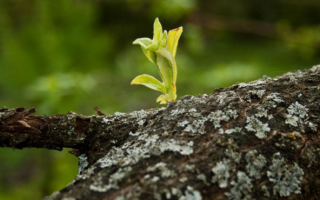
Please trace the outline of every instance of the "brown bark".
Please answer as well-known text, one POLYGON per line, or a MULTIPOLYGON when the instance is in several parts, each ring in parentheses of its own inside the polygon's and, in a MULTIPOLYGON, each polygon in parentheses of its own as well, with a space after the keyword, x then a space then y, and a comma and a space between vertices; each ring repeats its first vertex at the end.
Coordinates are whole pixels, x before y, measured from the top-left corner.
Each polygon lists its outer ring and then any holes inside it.
POLYGON ((288 73, 273 79, 265 78, 246 84, 242 83, 226 88, 217 89, 213 94, 198 96, 186 96, 162 109, 141 110, 130 113, 117 113, 107 116, 84 116, 73 113, 48 117, 42 116, 29 116, 34 110, 14 109, 1 109, 0 114, 0 146, 17 148, 36 147, 59 149, 66 147, 76 148, 73 153, 79 156, 79 167, 81 172, 70 185, 46 199, 192 199, 196 200, 203 199, 320 199, 320 145, 319 141, 320 111, 320 67, 314 67, 309 70, 288 73))

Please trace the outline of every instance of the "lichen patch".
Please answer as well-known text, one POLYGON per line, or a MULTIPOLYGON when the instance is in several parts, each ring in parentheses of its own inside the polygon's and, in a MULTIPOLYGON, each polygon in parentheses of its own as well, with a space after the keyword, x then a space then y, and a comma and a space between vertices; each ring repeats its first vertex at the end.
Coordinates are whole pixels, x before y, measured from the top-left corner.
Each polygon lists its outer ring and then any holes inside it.
POLYGON ((292 193, 299 194, 301 193, 301 181, 302 183, 304 173, 297 163, 292 164, 294 165, 289 164, 285 161, 283 157, 281 157, 280 153, 277 153, 273 155, 272 163, 270 166, 268 172, 267 170, 267 175, 269 179, 269 181, 273 183, 273 194, 275 195, 279 194, 282 197, 287 197, 291 195, 292 193))
POLYGON ((264 90, 250 90, 249 93, 253 96, 257 96, 258 98, 262 98, 266 91, 264 90))
POLYGON ((269 128, 268 123, 263 123, 258 119, 253 116, 249 117, 247 117, 247 124, 245 128, 249 131, 255 132, 257 134, 255 134, 259 139, 263 139, 267 137, 267 133, 269 133, 271 129, 269 128))
POLYGON ((246 167, 246 171, 250 177, 254 178, 255 179, 260 179, 261 177, 261 171, 265 166, 267 162, 267 159, 261 154, 257 155, 257 150, 253 150, 248 152, 247 152, 245 156, 245 159, 247 163, 246 167))
POLYGON ((307 118, 309 109, 302 105, 298 102, 295 102, 289 106, 287 110, 288 112, 285 117, 286 117, 285 123, 290 125, 294 127, 300 127, 303 133, 305 130, 305 123, 303 120, 307 118))
POLYGON ((79 175, 88 165, 88 163, 87 158, 85 154, 81 154, 78 158, 79 160, 78 171, 79 175))
POLYGON ((223 161, 218 162, 212 169, 212 171, 214 174, 211 181, 213 183, 218 183, 219 187, 222 188, 226 188, 228 185, 228 179, 229 179, 231 175, 230 173, 232 169, 231 165, 229 160, 225 159, 223 159, 223 161))
POLYGON ((229 200, 248 200, 252 199, 251 197, 251 193, 253 186, 251 182, 252 181, 244 172, 240 171, 238 171, 237 176, 237 181, 232 181, 231 183, 232 187, 231 187, 230 191, 225 193, 229 200))

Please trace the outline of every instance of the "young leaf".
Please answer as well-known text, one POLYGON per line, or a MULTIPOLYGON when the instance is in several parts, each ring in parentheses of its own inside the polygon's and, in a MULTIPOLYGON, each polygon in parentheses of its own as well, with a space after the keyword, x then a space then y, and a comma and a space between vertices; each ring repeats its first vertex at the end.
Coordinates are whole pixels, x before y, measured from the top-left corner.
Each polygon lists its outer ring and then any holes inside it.
POLYGON ((172 54, 173 58, 175 58, 177 48, 179 39, 182 33, 183 29, 184 28, 180 27, 169 31, 167 39, 167 43, 166 47, 168 51, 172 54))
POLYGON ((158 18, 157 17, 154 23, 154 34, 153 39, 154 43, 158 44, 162 38, 162 27, 158 18))
POLYGON ((152 76, 145 74, 137 76, 134 80, 132 80, 131 84, 142 85, 143 85, 149 88, 154 90, 159 91, 165 94, 166 92, 165 86, 158 80, 152 76))
POLYGON ((177 68, 175 60, 175 57, 177 49, 179 39, 182 33, 183 29, 184 28, 180 27, 169 31, 167 39, 166 49, 170 52, 173 57, 173 81, 175 84, 177 77, 177 68))
POLYGON ((167 32, 168 31, 164 30, 161 40, 166 40, 167 38, 167 32))
POLYGON ((159 45, 159 48, 157 49, 161 49, 166 47, 167 39, 167 31, 164 31, 162 39, 159 45))
POLYGON ((169 51, 168 51, 164 48, 162 49, 160 49, 156 51, 157 56, 160 56, 164 58, 170 65, 172 68, 173 62, 173 57, 169 51))
POLYGON ((166 104, 168 101, 168 96, 164 94, 161 95, 157 98, 156 102, 160 102, 160 104, 166 104))
POLYGON ((167 50, 163 48, 163 49, 156 51, 157 57, 157 65, 162 79, 166 88, 166 90, 169 95, 170 99, 172 99, 173 100, 175 96, 174 96, 172 88, 172 85, 174 85, 173 81, 174 77, 173 64, 172 56, 171 55, 167 50))
POLYGON ((160 77, 162 77, 166 87, 170 86, 172 81, 173 81, 173 60, 171 54, 164 48, 157 51, 156 50, 157 60, 157 64, 159 68, 159 70, 162 76, 160 77))
POLYGON ((156 54, 148 49, 149 46, 152 45, 152 40, 148 38, 138 38, 140 39, 136 39, 133 43, 134 44, 136 44, 140 45, 144 53, 149 60, 155 64, 156 64, 156 54))
POLYGON ((148 38, 138 38, 140 39, 136 39, 133 43, 134 44, 138 44, 145 47, 146 49, 151 43, 152 45, 152 40, 148 38))
POLYGON ((152 63, 156 64, 156 53, 147 49, 148 48, 143 48, 145 47, 141 45, 141 47, 143 51, 146 56, 152 63))
POLYGON ((156 44, 151 44, 146 48, 151 51, 156 51, 158 48, 156 44))

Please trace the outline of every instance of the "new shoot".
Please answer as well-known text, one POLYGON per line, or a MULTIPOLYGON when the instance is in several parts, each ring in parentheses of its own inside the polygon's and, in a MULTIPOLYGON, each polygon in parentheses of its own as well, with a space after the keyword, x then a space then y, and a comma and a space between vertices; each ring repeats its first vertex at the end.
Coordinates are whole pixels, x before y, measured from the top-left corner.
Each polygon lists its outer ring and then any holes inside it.
POLYGON ((154 26, 153 39, 145 38, 141 38, 137 39, 132 43, 140 45, 144 53, 149 60, 154 64, 155 64, 159 72, 162 82, 161 82, 154 77, 150 75, 144 74, 138 76, 132 80, 131 84, 142 85, 154 90, 158 91, 162 93, 156 100, 161 104, 165 104, 169 102, 173 102, 177 99, 176 90, 177 68, 175 58, 176 53, 179 39, 182 33, 183 28, 181 27, 171 30, 167 34, 167 31, 163 31, 160 23, 158 18, 155 19, 154 26))

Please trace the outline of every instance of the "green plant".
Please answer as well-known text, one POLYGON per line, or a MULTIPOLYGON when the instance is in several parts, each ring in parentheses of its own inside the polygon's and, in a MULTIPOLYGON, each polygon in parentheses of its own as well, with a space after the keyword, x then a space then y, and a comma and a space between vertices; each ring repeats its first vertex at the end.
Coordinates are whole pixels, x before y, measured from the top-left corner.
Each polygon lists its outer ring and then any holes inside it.
POLYGON ((161 103, 159 104, 164 104, 175 101, 177 96, 176 94, 176 90, 177 68, 175 58, 176 53, 179 39, 182 33, 183 28, 181 27, 171 30, 167 34, 167 31, 162 31, 162 27, 157 17, 154 23, 154 34, 152 40, 148 38, 141 38, 137 39, 132 43, 140 45, 143 51, 146 56, 152 63, 156 65, 159 72, 161 78, 163 82, 161 82, 152 76, 145 74, 137 76, 131 83, 132 84, 143 85, 151 89, 164 93, 158 97, 156 101, 161 103))

